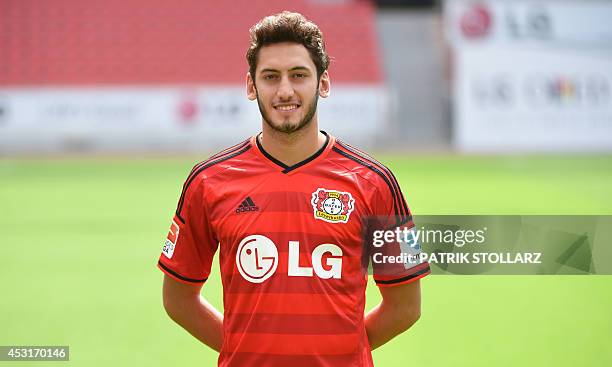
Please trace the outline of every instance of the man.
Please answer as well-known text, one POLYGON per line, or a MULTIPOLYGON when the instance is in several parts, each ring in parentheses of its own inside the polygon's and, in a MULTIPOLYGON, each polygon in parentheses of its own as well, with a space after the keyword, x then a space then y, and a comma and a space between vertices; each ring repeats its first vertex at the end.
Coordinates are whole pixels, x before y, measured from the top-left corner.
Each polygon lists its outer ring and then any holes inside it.
POLYGON ((373 273, 383 301, 364 316, 367 275, 362 259, 371 253, 361 234, 374 230, 412 227, 411 215, 393 174, 380 163, 327 133, 318 130, 317 100, 328 96, 330 91, 329 62, 320 29, 300 14, 284 12, 263 19, 251 29, 251 44, 247 54, 249 69, 246 79, 247 97, 258 102, 262 118, 262 132, 196 165, 185 182, 172 225, 158 265, 165 273, 163 292, 164 306, 170 317, 202 342, 219 352, 219 366, 308 366, 373 366, 371 351, 409 328, 420 316, 420 291, 418 279, 430 273, 428 263, 397 267, 390 272, 373 273), (218 249, 224 295, 223 315, 200 296, 200 289, 210 273, 212 260, 218 249))

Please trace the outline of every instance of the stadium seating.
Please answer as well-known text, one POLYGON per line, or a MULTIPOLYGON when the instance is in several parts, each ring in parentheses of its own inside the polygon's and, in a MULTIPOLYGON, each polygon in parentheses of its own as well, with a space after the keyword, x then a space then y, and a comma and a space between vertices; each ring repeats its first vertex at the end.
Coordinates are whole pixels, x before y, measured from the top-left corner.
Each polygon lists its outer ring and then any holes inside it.
POLYGON ((248 28, 264 15, 285 10, 299 11, 320 25, 326 37, 328 50, 334 60, 330 69, 334 82, 347 83, 376 84, 383 83, 377 43, 374 5, 370 1, 348 0, 299 0, 290 2, 276 0, 261 2, 243 0, 235 1, 169 0, 95 1, 69 0, 44 1, 30 0, 7 0, 0 2, 0 78, 0 86, 76 85, 147 85, 192 83, 197 84, 242 84, 247 67, 244 55, 248 44, 248 28))

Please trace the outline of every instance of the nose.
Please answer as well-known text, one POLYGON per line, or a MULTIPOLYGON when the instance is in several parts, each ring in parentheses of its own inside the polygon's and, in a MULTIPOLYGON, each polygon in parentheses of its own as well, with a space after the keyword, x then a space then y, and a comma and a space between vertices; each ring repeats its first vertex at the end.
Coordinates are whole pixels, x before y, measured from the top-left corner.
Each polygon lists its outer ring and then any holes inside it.
POLYGON ((288 76, 283 76, 280 82, 278 87, 277 94, 280 100, 284 101, 291 100, 294 94, 294 90, 288 76))

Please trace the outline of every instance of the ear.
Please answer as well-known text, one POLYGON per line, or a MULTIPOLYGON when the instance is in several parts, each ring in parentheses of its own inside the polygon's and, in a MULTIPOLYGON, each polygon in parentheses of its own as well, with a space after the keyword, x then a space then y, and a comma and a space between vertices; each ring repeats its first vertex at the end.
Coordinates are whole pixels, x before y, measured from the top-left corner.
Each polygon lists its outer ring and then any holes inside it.
POLYGON ((329 96, 330 92, 330 88, 331 86, 329 74, 327 70, 323 72, 319 81, 319 93, 320 97, 325 98, 329 96))
POLYGON ((250 72, 249 71, 246 75, 246 86, 247 98, 252 101, 257 99, 257 93, 255 84, 253 79, 250 74, 250 72))

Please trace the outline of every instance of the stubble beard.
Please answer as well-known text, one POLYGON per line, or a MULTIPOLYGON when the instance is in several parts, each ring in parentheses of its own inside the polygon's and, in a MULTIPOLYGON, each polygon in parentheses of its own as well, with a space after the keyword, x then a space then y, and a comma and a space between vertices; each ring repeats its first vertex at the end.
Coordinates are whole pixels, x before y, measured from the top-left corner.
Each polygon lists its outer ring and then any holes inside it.
POLYGON ((269 127, 275 131, 280 133, 287 134, 291 134, 300 131, 311 123, 316 112, 318 103, 319 93, 318 89, 317 89, 314 96, 313 101, 309 106, 300 106, 303 107, 307 107, 308 108, 307 112, 300 122, 296 125, 292 124, 286 120, 279 125, 274 124, 269 116, 266 112, 264 107, 260 102, 259 97, 257 93, 257 102, 260 113, 262 118, 269 127))

